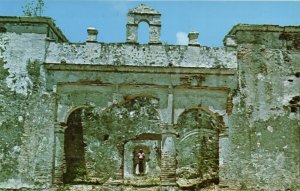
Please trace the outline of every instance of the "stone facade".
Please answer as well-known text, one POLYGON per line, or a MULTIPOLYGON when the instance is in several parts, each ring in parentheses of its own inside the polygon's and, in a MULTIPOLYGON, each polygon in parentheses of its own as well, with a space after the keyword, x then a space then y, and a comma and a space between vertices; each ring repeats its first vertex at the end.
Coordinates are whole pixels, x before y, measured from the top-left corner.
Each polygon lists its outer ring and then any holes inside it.
POLYGON ((212 185, 217 190, 300 190, 300 148, 300 27, 285 27, 270 25, 236 25, 224 39, 224 47, 215 48, 201 46, 197 39, 199 33, 191 31, 189 45, 164 45, 160 43, 160 13, 145 4, 128 11, 126 43, 116 43, 110 44, 97 42, 97 29, 88 28, 88 37, 85 43, 70 43, 49 17, 0 17, 0 183, 0 190, 192 190, 209 189, 212 185), (149 24, 150 41, 146 46, 137 43, 137 32, 138 24, 143 21, 149 24), (136 171, 138 163, 135 155, 140 148, 145 152, 144 173, 140 174, 136 171))

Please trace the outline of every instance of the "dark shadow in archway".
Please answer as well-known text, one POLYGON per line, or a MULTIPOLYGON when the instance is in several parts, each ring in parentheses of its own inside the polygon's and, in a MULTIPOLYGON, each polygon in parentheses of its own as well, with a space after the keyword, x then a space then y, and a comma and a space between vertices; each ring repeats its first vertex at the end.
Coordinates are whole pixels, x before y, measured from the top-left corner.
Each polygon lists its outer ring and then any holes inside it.
POLYGON ((82 109, 77 109, 71 113, 67 121, 67 128, 65 131, 64 147, 65 155, 66 168, 66 172, 63 177, 64 183, 69 183, 80 182, 84 181, 84 177, 86 174, 84 147, 83 136, 83 130, 81 122, 81 117, 82 109))

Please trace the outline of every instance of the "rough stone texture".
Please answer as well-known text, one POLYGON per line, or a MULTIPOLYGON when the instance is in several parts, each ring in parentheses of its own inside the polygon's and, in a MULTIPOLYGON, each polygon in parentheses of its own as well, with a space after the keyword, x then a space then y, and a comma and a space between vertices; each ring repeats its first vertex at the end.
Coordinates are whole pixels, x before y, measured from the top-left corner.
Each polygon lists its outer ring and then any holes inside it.
POLYGON ((43 188, 51 185, 51 176, 53 156, 52 154, 53 134, 53 116, 54 100, 50 93, 44 91, 45 83, 41 68, 45 53, 45 35, 25 33, 20 34, 12 33, 0 33, 0 55, 1 87, 0 92, 1 99, 0 126, 1 124, 0 133, 1 137, 0 144, 1 151, 0 158, 1 161, 0 166, 0 188, 10 188, 33 187, 40 184, 43 188), (36 47, 36 50, 31 49, 36 47))
POLYGON ((233 28, 225 38, 224 41, 226 44, 227 39, 233 37, 235 43, 242 44, 256 44, 265 45, 265 47, 275 49, 282 49, 282 48, 290 50, 295 50, 299 51, 300 47, 300 39, 299 28, 295 26, 284 26, 284 27, 276 25, 254 25, 240 24, 233 27, 233 28))
POLYGON ((0 183, 0 190, 115 190, 173 191, 178 190, 299 190, 300 132, 300 76, 299 27, 283 27, 272 25, 235 25, 224 40, 224 47, 214 48, 191 45, 187 46, 163 45, 158 43, 160 20, 160 14, 144 5, 130 11, 127 24, 136 26, 130 29, 134 32, 137 28, 140 21, 150 15, 156 36, 146 46, 135 43, 119 43, 111 44, 88 42, 79 44, 69 43, 50 18, 0 17, 0 183), (146 153, 146 172, 143 176, 136 173, 136 153, 141 147, 146 153))
POLYGON ((144 4, 141 4, 141 5, 133 9, 129 10, 127 17, 127 26, 126 24, 127 38, 126 36, 127 43, 132 43, 136 44, 138 39, 138 26, 140 22, 145 22, 150 25, 149 26, 149 44, 161 44, 160 41, 160 34, 161 26, 160 13, 144 4))
POLYGON ((165 67, 169 66, 176 67, 188 67, 211 68, 237 68, 237 59, 235 51, 224 48, 197 47, 193 46, 163 45, 133 45, 120 43, 112 44, 91 43, 81 44, 66 44, 50 43, 50 45, 47 52, 46 63, 60 63, 98 65, 109 65, 118 66, 122 65, 131 66, 152 66, 165 67))
POLYGON ((233 99, 234 103, 233 113, 229 119, 229 124, 232 124, 229 130, 231 153, 228 157, 228 167, 227 178, 238 182, 245 188, 252 189, 274 190, 274 188, 281 190, 287 189, 294 190, 299 189, 299 143, 300 139, 299 124, 299 111, 292 112, 290 104, 290 100, 299 95, 299 80, 294 73, 300 69, 298 52, 291 52, 286 50, 268 49, 261 45, 245 45, 239 45, 238 53, 239 63, 239 89, 233 99))
MULTIPOLYGON (((159 106, 157 100, 156 100, 143 97, 131 100, 125 103, 121 106, 114 106, 106 111, 100 113, 101 110, 96 109, 83 119, 83 128, 85 133, 84 138, 86 146, 86 164, 88 167, 88 176, 92 177, 95 179, 104 177, 103 178, 105 182, 110 178, 117 178, 118 173, 123 172, 123 160, 124 144, 139 135, 145 133, 159 133, 159 117, 155 107, 159 106), (99 117, 92 114, 96 112, 99 112, 99 117), (121 149, 118 149, 120 145, 121 149)), ((131 156, 131 163, 133 159, 131 156)), ((134 169, 127 169, 131 171, 134 169)), ((132 152, 134 150, 128 150, 132 152)), ((142 141, 141 145, 143 145, 142 141)))
MULTIPOLYGON (((190 173, 195 170, 198 173, 195 175, 188 176, 185 178, 194 178, 203 176, 206 173, 213 172, 218 173, 218 151, 218 138, 219 134, 218 129, 218 123, 215 118, 204 111, 197 109, 193 109, 183 113, 178 121, 178 126, 177 124, 178 132, 178 144, 177 142, 178 157, 177 158, 179 171, 183 171, 184 167, 188 172, 186 173, 190 173), (196 143, 192 145, 189 144, 192 142, 196 143)), ((184 177, 184 172, 180 172, 183 173, 182 177, 184 177)))
POLYGON ((0 25, 0 33, 18 33, 16 34, 27 33, 42 34, 47 36, 47 38, 53 40, 57 42, 66 42, 68 41, 60 29, 56 27, 54 22, 53 21, 50 17, 23 17, 5 16, 1 16, 0 25))

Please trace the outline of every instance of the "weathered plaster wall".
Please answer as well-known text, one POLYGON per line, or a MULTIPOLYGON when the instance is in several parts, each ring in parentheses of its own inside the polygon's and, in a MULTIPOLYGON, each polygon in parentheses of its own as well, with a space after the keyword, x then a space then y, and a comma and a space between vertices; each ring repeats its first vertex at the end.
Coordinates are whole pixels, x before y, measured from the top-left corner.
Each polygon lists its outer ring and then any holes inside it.
POLYGON ((206 112, 201 108, 194 108, 189 110, 188 110, 181 114, 178 120, 178 123, 176 128, 178 133, 176 138, 177 160, 177 168, 176 173, 179 178, 177 182, 180 186, 186 189, 192 189, 192 188, 202 184, 206 181, 215 182, 213 183, 218 184, 219 172, 219 130, 220 122, 215 116, 211 114, 206 112))
MULTIPOLYGON (((125 147, 125 144, 134 140, 140 140, 140 145, 152 147, 154 143, 146 143, 153 139, 150 134, 158 134, 161 132, 159 115, 157 111, 158 103, 157 99, 149 97, 138 97, 119 104, 113 105, 105 110, 98 106, 87 108, 83 108, 76 118, 81 118, 80 122, 82 126, 81 136, 84 143, 84 155, 85 164, 81 165, 84 167, 76 167, 77 164, 71 161, 75 166, 67 166, 66 176, 73 176, 68 182, 104 183, 108 181, 119 179, 125 174, 132 174, 133 171, 133 164, 128 165, 128 163, 133 163, 132 147, 125 147), (68 170, 74 173, 79 171, 71 168, 84 168, 80 171, 85 171, 84 175, 79 173, 78 174, 69 174, 68 170), (131 156, 130 158, 123 159, 123 154, 127 152, 126 157, 131 156), (126 169, 124 166, 124 159, 126 162, 126 169), (127 169, 131 167, 132 169, 127 169)), ((151 148, 152 154, 148 156, 155 160, 147 162, 151 169, 148 170, 147 176, 155 176, 159 177, 159 173, 155 172, 155 168, 159 168, 155 157, 156 153, 151 148)), ((76 154, 78 151, 77 141, 65 147, 65 152, 75 156, 71 160, 78 160, 76 154), (71 152, 66 151, 66 149, 73 151, 71 152)), ((67 138, 73 140, 75 138, 65 136, 65 142, 67 138)), ((70 128, 79 128, 68 125, 67 130, 70 128)), ((158 150, 160 146, 156 143, 157 148, 158 150)), ((79 137, 73 133, 73 137, 79 137)))
POLYGON ((66 42, 68 41, 66 37, 64 35, 59 28, 56 27, 54 22, 52 18, 48 17, 27 17, 7 16, 0 16, 0 32, 3 33, 13 33, 22 34, 26 33, 31 34, 42 34, 47 36, 47 38, 52 40, 56 42, 66 42))
MULTIPOLYGON (((300 80, 297 74, 300 69, 300 53, 296 50, 275 49, 277 45, 273 48, 267 48, 262 42, 268 42, 263 41, 259 44, 242 44, 238 46, 239 84, 239 88, 233 98, 234 107, 233 112, 228 121, 229 127, 229 143, 230 153, 224 162, 227 163, 227 170, 224 176, 224 181, 240 188, 254 190, 298 190, 300 185, 299 172, 300 151, 299 147, 300 139, 299 118, 300 120, 299 105, 296 111, 291 112, 291 100, 300 95, 300 80)), ((268 37, 276 38, 271 34, 264 33, 268 37)), ((261 33, 261 39, 266 38, 261 33)))
POLYGON ((263 45, 268 48, 276 49, 299 50, 300 48, 300 41, 299 26, 290 26, 268 25, 261 25, 239 24, 234 26, 227 36, 225 38, 224 42, 227 43, 227 37, 231 38, 232 37, 235 39, 233 44, 231 40, 231 45, 235 44, 252 44, 263 45))
MULTIPOLYGON (((1 24, 0 45, 0 183, 0 189, 17 189, 24 187, 48 190, 62 182, 66 174, 64 155, 77 151, 75 146, 66 153, 67 146, 78 143, 84 153, 82 157, 84 173, 68 182, 75 182, 120 184, 120 180, 125 173, 127 190, 135 189, 131 186, 153 186, 154 191, 160 183, 159 174, 166 184, 176 180, 176 153, 178 162, 177 176, 192 178, 207 175, 212 180, 218 173, 221 183, 229 186, 228 190, 238 189, 259 190, 299 190, 300 132, 299 128, 300 108, 300 72, 299 33, 296 28, 281 28, 277 26, 252 27, 245 29, 237 27, 227 36, 225 47, 215 48, 192 46, 154 45, 87 43, 77 44, 50 42, 44 40, 52 36, 44 33, 48 25, 44 23, 35 34, 34 28, 16 33, 10 30, 20 30, 14 25, 1 24), (132 158, 134 154, 131 150, 142 146, 149 149, 149 175, 146 182, 143 178, 130 179, 133 175, 133 160, 122 157, 124 153, 126 157, 132 158), (65 138, 74 132, 66 133, 73 119, 81 129, 73 133, 80 133, 83 140, 66 144, 65 138), (198 108, 205 108, 209 114, 201 112, 199 117, 198 108), (205 141, 209 142, 204 150, 205 141), (77 115, 70 116, 80 110, 77 115)), ((199 182, 177 182, 182 188, 195 187, 199 182)), ((92 186, 79 187, 70 190, 96 188, 92 186)), ((70 154, 69 161, 79 156, 70 154)))
POLYGON ((224 48, 214 48, 190 46, 154 45, 136 45, 120 43, 116 44, 91 43, 81 44, 71 44, 63 43, 65 44, 50 43, 49 50, 47 53, 46 63, 61 63, 84 64, 88 64, 93 65, 97 64, 104 65, 110 65, 149 66, 172 66, 208 68, 236 68, 236 53, 232 50, 224 48))
POLYGON ((1 98, 0 113, 0 162, 0 188, 11 188, 32 187, 37 184, 45 188, 51 184, 52 159, 53 160, 52 152, 53 132, 53 116, 54 102, 49 93, 44 91, 44 76, 43 71, 40 67, 44 59, 46 43, 44 34, 34 34, 0 33, 0 57, 1 85, 0 94, 1 98))

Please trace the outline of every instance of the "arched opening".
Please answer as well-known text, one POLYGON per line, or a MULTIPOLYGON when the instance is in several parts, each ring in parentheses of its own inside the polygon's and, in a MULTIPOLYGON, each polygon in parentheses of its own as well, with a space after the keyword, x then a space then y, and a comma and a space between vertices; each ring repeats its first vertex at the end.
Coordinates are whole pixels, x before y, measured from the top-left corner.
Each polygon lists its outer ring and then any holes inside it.
POLYGON ((78 108, 72 111, 66 120, 67 126, 64 132, 64 154, 65 158, 63 180, 64 183, 102 184, 112 179, 119 180, 123 178, 125 173, 135 176, 133 169, 134 164, 132 156, 135 145, 145 145, 149 149, 143 148, 146 155, 143 171, 145 176, 159 176, 159 171, 157 168, 159 165, 159 152, 158 147, 160 144, 160 122, 158 110, 159 102, 158 98, 143 96, 128 96, 128 100, 105 109, 98 107, 84 107, 78 108), (127 161, 126 166, 126 173, 124 171, 124 159, 127 161), (147 165, 150 167, 147 172, 147 165))
POLYGON ((180 136, 176 140, 177 144, 177 148, 179 152, 177 156, 177 162, 178 160, 177 168, 178 176, 181 178, 188 179, 199 178, 199 181, 193 186, 202 185, 208 183, 218 183, 219 163, 219 127, 220 123, 218 117, 205 110, 201 108, 193 108, 186 111, 182 113, 178 119, 177 130, 180 136))
POLYGON ((150 30, 150 28, 148 23, 144 21, 143 21, 139 23, 138 28, 138 43, 141 44, 147 44, 149 43, 149 39, 150 35, 149 36, 150 30))
POLYGON ((67 122, 67 128, 66 128, 64 136, 65 136, 64 141, 65 160, 66 164, 66 172, 64 175, 63 180, 64 178, 64 183, 81 182, 84 180, 84 176, 86 175, 85 158, 83 136, 83 131, 81 115, 82 113, 82 109, 75 109, 69 116, 67 122))

